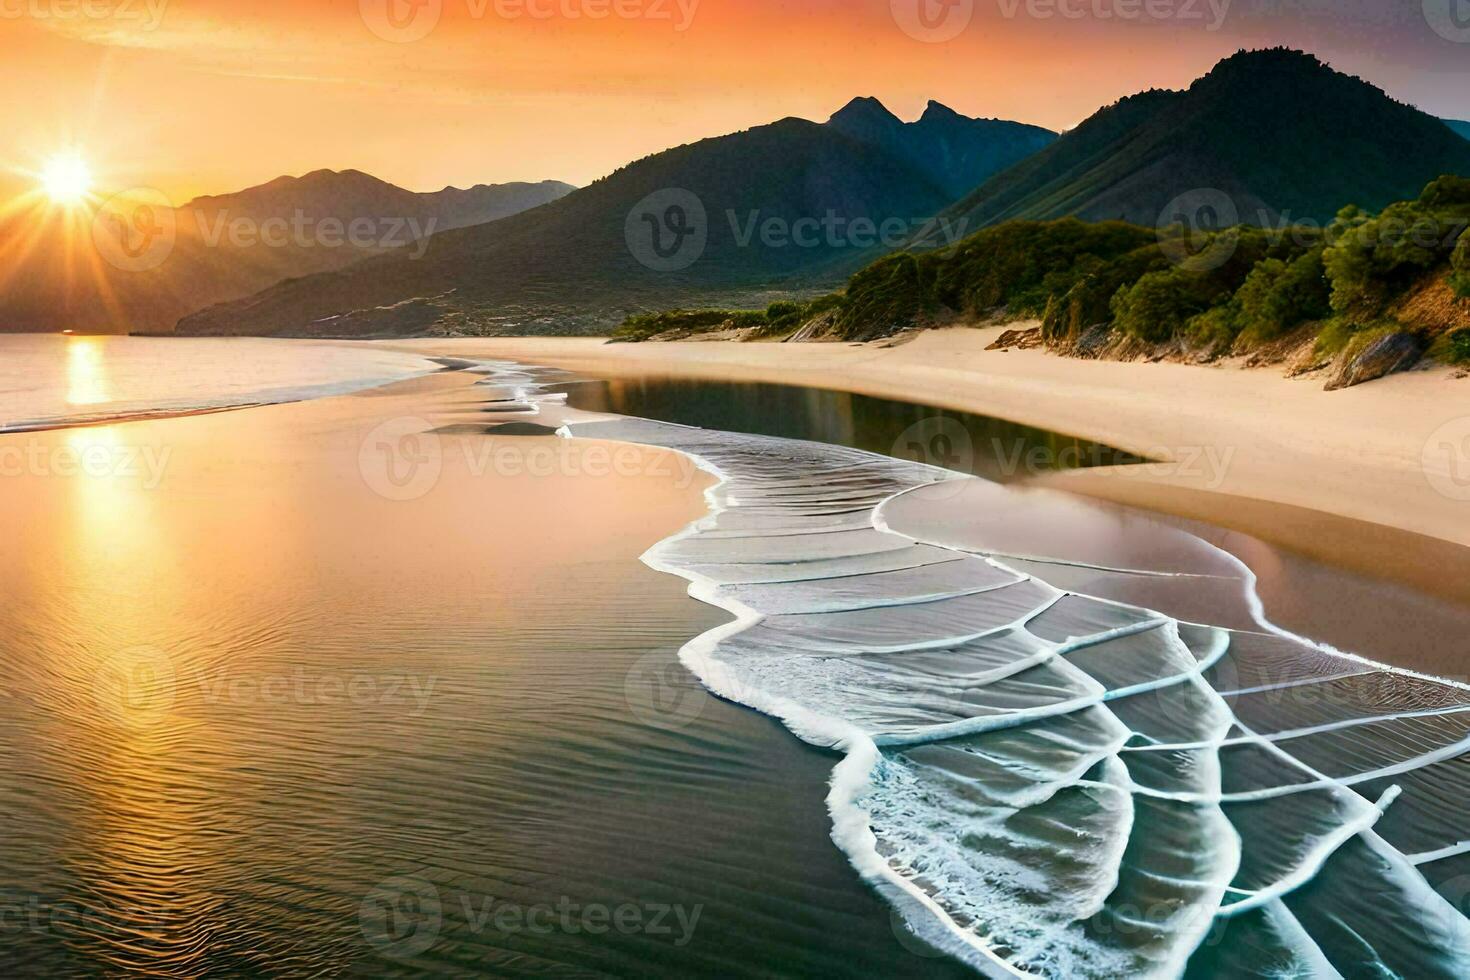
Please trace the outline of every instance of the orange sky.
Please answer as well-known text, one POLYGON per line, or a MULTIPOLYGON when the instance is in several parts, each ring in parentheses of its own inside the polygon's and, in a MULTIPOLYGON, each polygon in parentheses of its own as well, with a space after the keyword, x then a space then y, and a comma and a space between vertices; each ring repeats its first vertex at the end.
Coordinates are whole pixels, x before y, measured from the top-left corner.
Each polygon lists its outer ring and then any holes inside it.
POLYGON ((1437 35, 1424 19, 1421 0, 1294 0, 1292 15, 1253 15, 1257 0, 1161 0, 1198 10, 1199 18, 1129 22, 1095 15, 1127 0, 1072 0, 1082 17, 1032 15, 1058 0, 946 0, 975 12, 967 29, 947 43, 924 43, 900 29, 891 6, 912 0, 0 0, 0 83, 5 91, 2 198, 58 149, 77 146, 95 169, 100 191, 136 185, 156 186, 178 200, 200 193, 225 192, 288 173, 356 167, 418 191, 481 182, 554 178, 583 184, 630 160, 677 144, 794 115, 823 120, 854 95, 874 95, 908 118, 933 97, 966 114, 1006 117, 1062 129, 1121 96, 1151 86, 1180 87, 1236 48, 1284 42, 1303 47, 1435 114, 1470 118, 1470 46, 1437 35), (423 39, 394 44, 372 32, 390 1, 407 17, 440 15, 423 39))

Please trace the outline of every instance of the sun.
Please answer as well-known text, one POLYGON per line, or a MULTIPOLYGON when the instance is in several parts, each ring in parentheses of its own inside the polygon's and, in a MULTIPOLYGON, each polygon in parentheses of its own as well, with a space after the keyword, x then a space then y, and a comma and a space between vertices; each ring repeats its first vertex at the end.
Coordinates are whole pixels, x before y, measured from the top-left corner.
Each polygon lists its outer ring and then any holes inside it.
POLYGON ((57 204, 69 206, 80 203, 92 188, 92 175, 84 161, 78 155, 56 156, 47 163, 41 173, 42 188, 51 201, 57 204))

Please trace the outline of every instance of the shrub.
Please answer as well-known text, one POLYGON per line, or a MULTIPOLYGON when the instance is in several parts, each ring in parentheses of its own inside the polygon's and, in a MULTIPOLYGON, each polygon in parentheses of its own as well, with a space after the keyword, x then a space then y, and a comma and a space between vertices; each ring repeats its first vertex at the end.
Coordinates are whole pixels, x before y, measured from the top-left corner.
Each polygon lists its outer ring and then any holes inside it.
POLYGON ((669 330, 680 329, 695 333, 706 332, 721 328, 727 323, 739 328, 765 326, 766 314, 762 311, 737 311, 713 309, 679 310, 630 315, 612 335, 613 339, 633 342, 642 341, 669 330))
POLYGON ((936 299, 957 312, 983 313, 1001 306, 1012 316, 1041 316, 1053 295, 1065 294, 1080 280, 1095 273, 1115 259, 1157 242, 1153 230, 1120 222, 1086 223, 1074 218, 1046 222, 1012 222, 985 229, 962 241, 942 259, 936 279, 936 299))
POLYGON ((1330 291, 1323 262, 1323 249, 1318 247, 1289 262, 1269 257, 1256 265, 1237 292, 1235 297, 1239 312, 1235 325, 1248 344, 1269 341, 1285 334, 1303 322, 1324 318, 1331 313, 1330 291))
POLYGON ((1218 289, 1206 275, 1177 269, 1147 273, 1132 286, 1121 289, 1113 299, 1111 306, 1116 326, 1131 335, 1152 343, 1161 343, 1179 336, 1189 320, 1211 308, 1218 289))
POLYGON ((1193 345, 1207 348, 1214 352, 1224 352, 1231 347, 1240 331, 1240 309, 1237 303, 1231 302, 1211 309, 1190 319, 1186 326, 1185 335, 1193 345))
POLYGON ((1430 351, 1431 356, 1446 363, 1462 365, 1470 364, 1470 328, 1462 328, 1450 332, 1440 337, 1430 351))
POLYGON ((929 321, 941 310, 941 304, 934 298, 935 256, 899 253, 870 265, 853 276, 836 320, 837 333, 846 340, 865 340, 885 336, 929 321))
POLYGON ((1331 284, 1332 310, 1363 324, 1379 317, 1389 300, 1413 282, 1419 275, 1451 258, 1470 218, 1469 182, 1457 177, 1443 177, 1428 186, 1418 201, 1393 204, 1373 219, 1354 208, 1342 211, 1330 231, 1332 241, 1323 258, 1331 284))
POLYGON ((1463 298, 1470 298, 1470 231, 1466 231, 1461 237, 1453 254, 1452 263, 1451 285, 1455 288, 1457 295, 1463 298))

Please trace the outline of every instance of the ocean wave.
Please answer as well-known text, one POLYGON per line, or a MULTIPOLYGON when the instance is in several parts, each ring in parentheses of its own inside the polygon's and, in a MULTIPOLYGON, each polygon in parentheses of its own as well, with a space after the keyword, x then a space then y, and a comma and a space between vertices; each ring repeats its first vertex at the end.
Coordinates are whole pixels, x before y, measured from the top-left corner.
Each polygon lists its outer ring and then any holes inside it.
POLYGON ((934 468, 836 446, 619 419, 570 423, 569 435, 658 446, 685 453, 715 477, 708 516, 648 552, 646 563, 689 580, 691 596, 730 611, 735 619, 686 645, 681 659, 713 693, 779 718, 801 739, 840 752, 828 800, 835 842, 926 942, 991 976, 1224 976, 1470 976, 1470 932, 1452 863, 1466 856, 1462 812, 1470 787, 1470 689, 1382 665, 1295 636, 1267 621, 1250 570, 1228 553, 1173 527, 1108 525, 1064 495, 1024 493, 934 468), (1225 625, 1190 620, 1203 595, 1225 625))

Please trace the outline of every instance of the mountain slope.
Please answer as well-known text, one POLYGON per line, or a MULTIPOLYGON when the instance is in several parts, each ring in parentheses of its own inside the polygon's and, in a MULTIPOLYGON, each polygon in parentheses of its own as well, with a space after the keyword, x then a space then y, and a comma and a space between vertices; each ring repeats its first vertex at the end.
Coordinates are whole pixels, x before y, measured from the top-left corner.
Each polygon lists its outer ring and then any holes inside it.
POLYGON ((367 256, 401 248, 416 250, 421 236, 504 217, 558 198, 575 188, 558 182, 485 186, 417 194, 357 171, 319 171, 299 177, 284 177, 233 194, 197 198, 176 209, 156 193, 107 203, 95 210, 62 211, 39 205, 7 214, 1 225, 0 330, 169 331, 180 317, 211 304, 249 295, 284 278, 343 268, 367 256), (133 225, 162 231, 144 238, 133 225))
POLYGON ((1444 173, 1470 173, 1470 142, 1458 139, 1441 121, 1396 101, 1366 82, 1336 72, 1309 55, 1277 49, 1240 53, 1224 61, 1185 91, 1149 90, 1104 109, 1042 151, 982 185, 946 213, 953 219, 968 219, 975 227, 1015 219, 1043 220, 1073 215, 1088 220, 1122 219, 1151 226, 1160 222, 1169 203, 1184 193, 1208 188, 1228 195, 1244 222, 1259 224, 1280 219, 1327 221, 1346 203, 1376 210, 1395 200, 1411 198, 1428 182, 1444 173))
POLYGON ((1045 130, 964 117, 935 106, 919 122, 904 124, 873 100, 857 100, 824 125, 794 118, 676 148, 638 161, 553 204, 486 226, 436 235, 420 259, 404 253, 378 257, 344 270, 280 284, 256 296, 203 311, 180 322, 181 333, 320 333, 373 331, 372 317, 341 320, 344 314, 453 292, 453 308, 482 329, 507 317, 517 330, 572 310, 605 325, 642 306, 799 281, 832 281, 861 264, 875 246, 900 244, 955 198, 953 187, 973 185, 1052 138, 1045 130))
POLYGON ((1450 129, 1466 139, 1470 141, 1470 121, 1450 120, 1442 120, 1450 129))
POLYGON ((904 123, 873 98, 859 98, 834 115, 827 125, 863 142, 878 146, 913 166, 954 200, 970 191, 979 182, 1036 153, 1056 140, 1057 134, 1037 126, 1001 120, 967 118, 932 100, 918 121, 904 123))
POLYGON ((211 213, 225 211, 231 216, 263 221, 270 218, 289 217, 298 209, 305 209, 312 218, 328 215, 340 218, 390 216, 417 218, 422 228, 433 218, 436 232, 488 222, 545 204, 577 189, 572 185, 557 181, 480 185, 467 189, 449 187, 433 193, 415 193, 356 170, 340 171, 320 170, 298 177, 284 177, 228 195, 196 198, 183 206, 183 210, 211 213))

